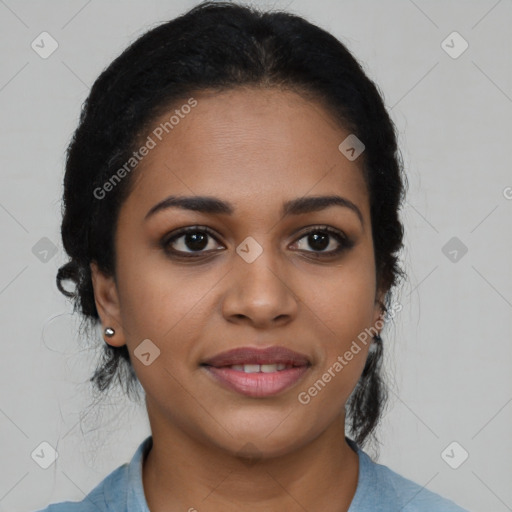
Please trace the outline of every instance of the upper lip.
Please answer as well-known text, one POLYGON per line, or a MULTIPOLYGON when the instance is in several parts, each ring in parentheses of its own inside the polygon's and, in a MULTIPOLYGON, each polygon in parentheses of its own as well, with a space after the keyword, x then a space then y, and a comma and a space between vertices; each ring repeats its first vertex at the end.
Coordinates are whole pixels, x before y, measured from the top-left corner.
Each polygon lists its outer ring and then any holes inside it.
POLYGON ((307 356, 293 351, 282 346, 273 346, 267 348, 241 347, 220 353, 202 362, 202 364, 210 366, 219 367, 244 364, 284 364, 296 366, 310 366, 310 361, 307 356))

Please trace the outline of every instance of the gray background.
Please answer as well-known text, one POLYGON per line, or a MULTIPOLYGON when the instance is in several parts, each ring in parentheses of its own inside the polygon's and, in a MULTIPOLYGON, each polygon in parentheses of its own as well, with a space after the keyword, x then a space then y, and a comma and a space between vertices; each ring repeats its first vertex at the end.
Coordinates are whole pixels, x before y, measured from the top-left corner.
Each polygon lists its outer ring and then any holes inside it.
MULTIPOLYGON (((511 47, 512 2, 506 1, 328 1, 284 0, 274 5, 305 16, 340 38, 358 58, 371 78, 378 84, 397 128, 410 186, 403 219, 407 228, 403 261, 409 277, 397 297, 403 308, 384 332, 391 391, 390 406, 382 424, 380 462, 473 511, 512 511, 512 354, 511 333, 512 284, 511 253, 512 176, 510 170, 512 95, 511 47), (452 58, 441 44, 455 30, 470 44, 462 55, 452 58), (446 463, 441 453, 455 440, 458 444, 447 460, 456 466, 465 450, 470 457, 455 470, 446 463), (457 257, 450 255, 444 245, 457 236, 457 257), (469 250, 462 257, 461 243, 469 250)), ((145 410, 124 399, 120 393, 101 406, 86 410, 92 399, 85 383, 95 364, 94 351, 80 344, 71 306, 54 286, 57 268, 66 261, 59 236, 61 186, 65 150, 90 87, 103 68, 141 33, 199 3, 195 1, 63 1, 41 2, 0 0, 1 66, 0 71, 1 147, 0 232, 1 236, 0 303, 3 354, 0 360, 0 511, 32 511, 51 502, 81 499, 109 472, 130 459, 142 438, 150 433, 145 410), (44 440, 57 449, 59 459, 47 469, 41 468, 30 455, 44 440), (53 54, 44 60, 30 45, 46 30, 60 45, 53 54), (41 252, 54 245, 56 254, 41 252)), ((461 40, 448 40, 452 53, 461 50, 461 40)), ((275 2, 255 2, 264 7, 275 2)))

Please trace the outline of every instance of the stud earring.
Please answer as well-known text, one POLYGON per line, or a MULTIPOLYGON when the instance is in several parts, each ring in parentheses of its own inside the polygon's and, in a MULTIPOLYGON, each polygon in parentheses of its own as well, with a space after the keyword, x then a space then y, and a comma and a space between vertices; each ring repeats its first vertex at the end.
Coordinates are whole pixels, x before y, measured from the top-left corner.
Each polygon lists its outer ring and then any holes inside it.
POLYGON ((111 337, 113 337, 115 333, 115 330, 113 328, 109 327, 106 327, 104 331, 105 335, 110 338, 111 337))

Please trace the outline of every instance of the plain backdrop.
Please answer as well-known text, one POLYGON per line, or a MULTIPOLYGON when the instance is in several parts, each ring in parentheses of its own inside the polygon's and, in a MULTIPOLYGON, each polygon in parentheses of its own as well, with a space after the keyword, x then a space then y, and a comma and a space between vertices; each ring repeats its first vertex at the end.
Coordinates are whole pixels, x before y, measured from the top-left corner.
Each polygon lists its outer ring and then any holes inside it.
MULTIPOLYGON (((391 400, 380 430, 380 463, 476 512, 504 512, 512 509, 512 319, 512 176, 510 169, 512 102, 512 2, 504 0, 460 1, 395 0, 391 1, 285 0, 276 2, 253 2, 264 7, 287 8, 328 30, 346 44, 379 87, 396 126, 409 184, 409 193, 403 213, 406 235, 403 262, 409 277, 396 296, 403 308, 383 332, 391 400)), ((145 411, 117 394, 100 406, 87 409, 92 399, 85 384, 96 363, 94 350, 85 350, 78 338, 78 323, 71 306, 55 287, 56 270, 67 261, 60 238, 60 206, 65 150, 78 119, 81 105, 98 74, 131 42, 148 29, 179 14, 199 3, 194 1, 0 1, 1 64, 0 71, 1 146, 0 231, 2 243, 0 277, 0 315, 2 331, 0 373, 0 511, 30 511, 61 500, 79 500, 113 469, 130 460, 141 440, 150 433, 145 411), (32 456, 45 442, 57 449, 58 459, 45 470, 32 456), (46 31, 59 45, 46 59, 31 46, 46 31)))

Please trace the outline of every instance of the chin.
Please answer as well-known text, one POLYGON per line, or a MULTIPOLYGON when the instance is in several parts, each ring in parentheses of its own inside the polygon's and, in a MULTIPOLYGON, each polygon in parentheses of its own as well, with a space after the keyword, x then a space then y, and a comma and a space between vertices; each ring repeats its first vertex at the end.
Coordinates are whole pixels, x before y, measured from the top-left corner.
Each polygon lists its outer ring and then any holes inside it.
POLYGON ((304 421, 283 421, 287 414, 275 415, 270 422, 268 418, 263 420, 261 412, 258 418, 247 414, 243 422, 224 422, 227 432, 222 428, 222 433, 216 430, 222 437, 215 439, 210 438, 218 447, 237 457, 251 460, 276 458, 291 453, 316 437, 308 428, 304 421))

